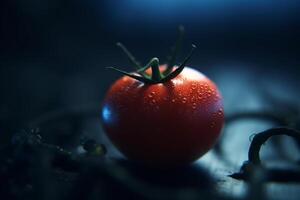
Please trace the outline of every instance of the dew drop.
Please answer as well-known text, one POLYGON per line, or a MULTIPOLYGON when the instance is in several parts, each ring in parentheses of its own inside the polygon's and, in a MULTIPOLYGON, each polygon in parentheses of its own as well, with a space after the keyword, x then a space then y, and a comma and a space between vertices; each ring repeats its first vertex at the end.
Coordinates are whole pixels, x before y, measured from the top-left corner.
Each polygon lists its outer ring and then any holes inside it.
POLYGON ((192 83, 192 88, 193 90, 196 89, 196 84, 194 83, 192 83))
POLYGON ((196 103, 193 103, 192 106, 193 109, 196 109, 197 105, 196 103))
POLYGON ((221 107, 218 111, 218 115, 223 115, 223 109, 221 107))
POLYGON ((171 100, 174 104, 176 100, 174 99, 171 100))

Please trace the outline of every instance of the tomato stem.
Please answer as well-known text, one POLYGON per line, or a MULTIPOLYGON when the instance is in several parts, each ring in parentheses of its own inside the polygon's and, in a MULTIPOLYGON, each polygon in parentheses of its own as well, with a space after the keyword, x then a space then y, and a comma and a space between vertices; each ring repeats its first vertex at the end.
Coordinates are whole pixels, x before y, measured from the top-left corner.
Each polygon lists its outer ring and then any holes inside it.
POLYGON ((159 67, 159 59, 155 57, 151 59, 149 63, 144 67, 138 69, 137 72, 141 75, 137 75, 133 73, 129 73, 127 72, 114 67, 109 67, 107 68, 112 69, 118 72, 123 74, 147 84, 152 84, 163 83, 168 81, 174 78, 180 74, 189 60, 193 54, 196 47, 193 43, 192 48, 190 52, 186 57, 180 66, 174 71, 165 76, 160 72, 159 67), (151 68, 152 72, 151 79, 145 72, 145 70, 149 68, 150 66, 151 68))
POLYGON ((108 67, 106 68, 114 70, 124 75, 128 76, 132 78, 148 84, 153 84, 153 81, 152 80, 147 78, 143 76, 139 76, 132 73, 129 73, 127 72, 114 67, 108 67))
POLYGON ((167 59, 167 68, 163 73, 163 75, 167 75, 171 73, 173 70, 176 60, 178 54, 181 48, 184 35, 185 31, 183 26, 181 24, 178 28, 178 36, 174 46, 172 47, 171 48, 171 54, 167 59))
POLYGON ((170 73, 162 79, 161 80, 160 82, 166 82, 174 78, 180 74, 184 68, 186 64, 189 60, 193 54, 195 49, 196 49, 196 45, 192 44, 192 48, 190 52, 179 67, 177 68, 176 69, 176 70, 170 73))
POLYGON ((132 64, 135 66, 136 70, 138 70, 142 68, 141 64, 136 59, 133 55, 122 43, 119 42, 115 44, 122 49, 122 50, 126 55, 132 64))
POLYGON ((142 66, 140 64, 135 58, 132 54, 122 43, 118 42, 116 45, 122 49, 123 51, 127 56, 132 63, 136 68, 137 70, 141 68, 142 66))
POLYGON ((165 71, 164 72, 160 72, 160 70, 159 59, 155 57, 151 59, 149 63, 145 66, 143 68, 140 64, 124 45, 121 43, 117 43, 117 46, 119 46, 127 56, 131 62, 135 65, 136 69, 135 73, 129 73, 125 71, 112 67, 107 67, 137 80, 148 84, 152 84, 163 83, 168 81, 174 78, 180 74, 191 57, 195 50, 196 46, 193 44, 190 52, 179 67, 178 67, 173 71, 176 58, 179 51, 184 33, 184 27, 180 25, 178 29, 179 35, 173 48, 172 49, 172 53, 170 57, 168 57, 167 67, 165 71), (146 70, 151 67, 152 74, 150 75, 146 73, 146 70))
POLYGON ((151 59, 146 65, 138 70, 137 69, 137 73, 142 74, 144 77, 149 78, 151 77, 146 73, 144 72, 149 68, 150 68, 153 61, 152 60, 154 59, 151 59))
POLYGON ((159 59, 155 57, 151 59, 150 64, 152 72, 152 76, 151 79, 155 82, 159 82, 161 79, 161 74, 159 68, 159 59))

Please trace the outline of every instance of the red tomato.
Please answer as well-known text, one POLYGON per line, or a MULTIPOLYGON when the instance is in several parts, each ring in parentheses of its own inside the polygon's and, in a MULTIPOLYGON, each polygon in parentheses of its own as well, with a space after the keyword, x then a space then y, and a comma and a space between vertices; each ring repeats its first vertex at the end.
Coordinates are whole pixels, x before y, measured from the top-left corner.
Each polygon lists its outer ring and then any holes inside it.
MULTIPOLYGON (((222 98, 215 84, 203 74, 191 68, 185 67, 179 75, 167 82, 154 84, 147 84, 127 76, 123 76, 112 85, 105 98, 102 109, 102 116, 104 129, 107 135, 113 143, 127 158, 144 163, 156 165, 180 165, 189 163, 199 158, 212 148, 219 136, 224 122, 224 116, 222 98)), ((158 66, 161 72, 165 66, 158 66)), ((146 72, 151 74, 150 69, 146 72)))

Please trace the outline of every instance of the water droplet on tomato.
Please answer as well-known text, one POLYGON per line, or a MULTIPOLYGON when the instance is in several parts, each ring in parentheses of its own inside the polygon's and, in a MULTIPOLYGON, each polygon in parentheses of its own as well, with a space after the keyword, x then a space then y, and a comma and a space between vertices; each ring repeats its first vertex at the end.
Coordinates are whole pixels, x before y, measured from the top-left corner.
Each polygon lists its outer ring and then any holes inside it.
POLYGON ((223 115, 223 109, 221 107, 218 111, 218 115, 223 115))
POLYGON ((155 92, 151 92, 148 96, 150 98, 152 98, 155 94, 155 92))
POLYGON ((192 83, 192 89, 195 90, 196 88, 196 84, 194 83, 192 83))
POLYGON ((193 103, 192 106, 193 109, 196 109, 197 105, 196 103, 193 103))

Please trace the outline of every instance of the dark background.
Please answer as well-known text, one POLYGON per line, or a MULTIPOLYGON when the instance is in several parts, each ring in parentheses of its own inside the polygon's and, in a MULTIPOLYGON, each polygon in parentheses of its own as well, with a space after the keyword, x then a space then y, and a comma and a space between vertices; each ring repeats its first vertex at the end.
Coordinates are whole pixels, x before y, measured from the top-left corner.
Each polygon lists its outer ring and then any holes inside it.
MULTIPOLYGON (((192 42, 199 47, 188 65, 202 71, 217 84, 224 98, 225 112, 226 117, 234 113, 251 111, 260 112, 267 110, 276 113, 298 109, 300 64, 300 30, 299 1, 259 0, 246 1, 232 0, 223 1, 219 0, 127 0, 122 1, 112 0, 108 1, 94 0, 0 0, 0 134, 1 144, 7 143, 13 133, 27 126, 29 122, 55 116, 56 111, 60 112, 70 108, 77 108, 81 110, 92 107, 100 114, 80 121, 80 126, 73 129, 65 125, 55 124, 55 131, 50 130, 43 133, 43 137, 50 143, 58 144, 71 149, 79 143, 73 144, 71 139, 75 129, 86 136, 94 138, 99 142, 110 143, 103 136, 100 120, 101 102, 108 88, 121 75, 105 68, 113 65, 128 71, 133 69, 125 56, 114 44, 119 41, 124 43, 142 63, 146 63, 155 55, 163 62, 176 38, 178 25, 185 25, 186 35, 182 51, 177 61, 180 63, 191 47, 192 42), (71 132, 68 136, 60 133, 71 132)), ((243 122, 229 129, 232 135, 224 139, 223 143, 231 161, 236 164, 234 171, 238 170, 242 162, 247 159, 247 150, 250 142, 248 138, 251 134, 272 127, 270 123, 256 123, 243 122), (240 132, 247 133, 242 138, 240 132)), ((218 160, 209 154, 202 159, 200 164, 209 166, 214 172, 220 168, 218 160)), ((276 189, 270 192, 279 198, 285 199, 284 193, 276 189)), ((272 158, 274 152, 272 148, 264 153, 272 158)), ((108 145, 110 155, 117 153, 114 148, 108 145)), ((300 191, 296 188, 293 192, 296 200, 300 191)), ((233 190, 230 180, 225 189, 233 190)), ((291 155, 295 155, 293 150, 289 150, 291 155)), ((226 177, 223 170, 221 177, 226 177)))

